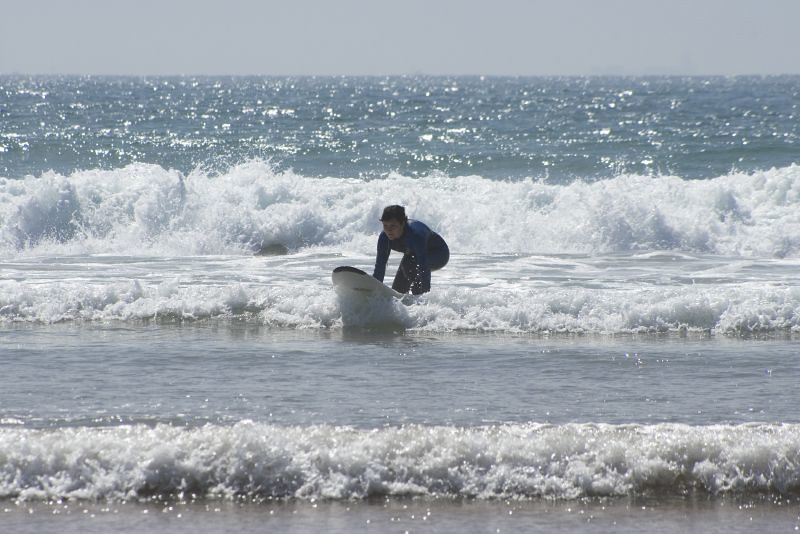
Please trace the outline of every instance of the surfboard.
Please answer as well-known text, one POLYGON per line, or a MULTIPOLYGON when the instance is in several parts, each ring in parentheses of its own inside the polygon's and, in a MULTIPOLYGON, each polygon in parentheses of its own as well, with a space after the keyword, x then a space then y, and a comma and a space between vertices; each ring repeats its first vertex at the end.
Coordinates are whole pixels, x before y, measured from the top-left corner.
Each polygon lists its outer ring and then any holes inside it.
POLYGON ((404 295, 387 286, 362 270, 348 266, 342 266, 334 269, 332 275, 332 281, 337 293, 342 294, 360 295, 373 297, 390 298, 402 298, 404 295))

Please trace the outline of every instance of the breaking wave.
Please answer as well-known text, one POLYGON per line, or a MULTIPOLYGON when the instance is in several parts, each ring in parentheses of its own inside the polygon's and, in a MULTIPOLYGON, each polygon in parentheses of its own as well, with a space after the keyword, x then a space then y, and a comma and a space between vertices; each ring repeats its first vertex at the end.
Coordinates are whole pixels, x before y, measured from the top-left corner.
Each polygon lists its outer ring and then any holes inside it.
POLYGON ((136 164, 113 170, 87 170, 64 176, 53 172, 21 179, 0 179, 0 254, 7 257, 32 250, 38 253, 125 253, 134 250, 166 255, 250 253, 275 247, 296 251, 308 247, 357 248, 371 250, 382 206, 401 202, 410 213, 443 234, 454 251, 465 253, 602 253, 647 250, 670 250, 759 257, 788 257, 800 254, 800 166, 795 165, 748 174, 736 173, 707 180, 688 181, 678 177, 625 175, 600 181, 551 184, 541 180, 499 181, 476 176, 411 178, 394 174, 379 180, 304 177, 291 172, 277 172, 267 163, 255 159, 214 177, 198 170, 188 175, 154 165, 136 164))
POLYGON ((343 326, 378 327, 385 326, 431 332, 496 332, 534 334, 563 333, 576 334, 657 333, 697 331, 739 335, 780 331, 800 332, 800 290, 796 287, 776 287, 743 284, 732 286, 697 285, 620 289, 601 289, 574 287, 523 288, 485 288, 444 287, 423 297, 410 307, 397 302, 362 301, 354 305, 336 298, 326 275, 317 281, 295 285, 234 283, 229 285, 179 284, 172 281, 150 284, 143 280, 95 284, 80 280, 41 284, 15 281, 0 281, 0 322, 133 321, 148 320, 180 321, 237 319, 278 328, 304 329, 339 328, 343 326))
POLYGON ((0 428, 0 497, 29 499, 60 498, 124 500, 161 496, 184 498, 230 498, 236 496, 309 499, 361 499, 383 495, 439 497, 575 499, 590 496, 665 495, 699 491, 712 495, 763 493, 796 494, 800 489, 800 425, 788 424, 757 424, 694 426, 679 424, 640 425, 578 424, 513 424, 485 427, 411 426, 364 429, 326 425, 284 427, 243 421, 231 427, 212 425, 192 429, 160 425, 153 427, 138 425, 109 428, 66 428, 55 430, 0 428))

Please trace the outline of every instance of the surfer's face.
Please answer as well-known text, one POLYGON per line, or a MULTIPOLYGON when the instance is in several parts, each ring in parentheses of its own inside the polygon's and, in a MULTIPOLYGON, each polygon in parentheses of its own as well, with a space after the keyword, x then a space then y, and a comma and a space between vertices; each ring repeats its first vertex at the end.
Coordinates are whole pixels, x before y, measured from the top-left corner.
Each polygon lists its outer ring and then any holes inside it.
POLYGON ((395 240, 399 238, 403 235, 404 228, 404 224, 402 222, 392 219, 382 222, 384 232, 390 240, 395 240))

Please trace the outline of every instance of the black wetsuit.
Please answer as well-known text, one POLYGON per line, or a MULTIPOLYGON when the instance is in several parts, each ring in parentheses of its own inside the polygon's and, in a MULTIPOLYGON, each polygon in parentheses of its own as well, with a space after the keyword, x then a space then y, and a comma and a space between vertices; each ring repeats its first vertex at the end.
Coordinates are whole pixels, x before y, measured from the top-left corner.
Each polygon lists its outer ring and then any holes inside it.
POLYGON ((378 242, 375 268, 373 276, 380 281, 384 280, 386 266, 391 250, 395 250, 404 254, 391 288, 401 293, 406 293, 410 290, 415 295, 430 291, 431 271, 440 269, 446 265, 449 259, 449 249, 444 239, 420 221, 410 220, 405 224, 402 236, 395 240, 390 240, 385 232, 381 232, 378 242))

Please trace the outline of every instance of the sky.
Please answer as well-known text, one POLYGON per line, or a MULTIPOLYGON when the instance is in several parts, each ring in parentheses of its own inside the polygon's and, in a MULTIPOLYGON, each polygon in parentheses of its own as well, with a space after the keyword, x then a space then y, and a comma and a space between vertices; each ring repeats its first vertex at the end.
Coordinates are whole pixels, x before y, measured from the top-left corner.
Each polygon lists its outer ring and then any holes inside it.
POLYGON ((0 74, 257 75, 391 75, 395 74, 552 75, 622 75, 683 74, 687 75, 800 74, 800 0, 276 0, 0 0, 0 74))

